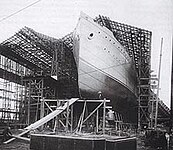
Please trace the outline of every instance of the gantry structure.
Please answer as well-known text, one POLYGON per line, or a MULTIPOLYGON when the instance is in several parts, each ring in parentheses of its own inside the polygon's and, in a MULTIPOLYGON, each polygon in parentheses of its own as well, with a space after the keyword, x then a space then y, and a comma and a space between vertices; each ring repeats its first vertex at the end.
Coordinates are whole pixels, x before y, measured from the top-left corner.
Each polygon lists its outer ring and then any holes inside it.
MULTIPOLYGON (((56 39, 39 33, 28 27, 24 27, 14 35, 0 44, 0 56, 1 60, 0 69, 1 70, 0 75, 2 87, 0 90, 2 93, 0 99, 3 105, 0 110, 1 121, 6 121, 17 122, 29 125, 42 117, 41 108, 41 100, 46 99, 63 99, 75 97, 79 97, 78 78, 77 68, 73 54, 73 49, 74 45, 72 33, 60 39, 56 39), (16 84, 16 90, 13 89, 13 84, 16 84), (9 105, 15 105, 14 108, 9 105)), ((138 127, 141 127, 141 125, 148 124, 149 118, 148 106, 151 93, 150 84, 150 78, 151 66, 150 62, 151 56, 151 32, 149 31, 116 22, 111 20, 107 17, 99 16, 93 20, 96 22, 112 31, 112 32, 115 37, 124 47, 133 59, 136 70, 136 74, 138 81, 138 91, 137 95, 138 101, 138 106, 135 107, 138 109, 138 127)))
POLYGON ((2 79, 2 86, 1 90, 3 91, 1 99, 3 105, 0 111, 1 115, 1 122, 7 121, 7 122, 11 121, 30 124, 36 121, 40 116, 40 99, 47 98, 59 98, 64 97, 69 98, 73 96, 78 96, 77 85, 77 70, 75 62, 71 48, 72 45, 69 40, 69 35, 60 40, 38 33, 28 27, 24 27, 18 32, 14 35, 8 39, 1 43, 0 47, 1 61, 1 69, 2 71, 0 75, 2 79), (13 86, 13 83, 20 87, 20 90, 12 90, 13 86), (16 94, 19 96, 12 99, 11 97, 15 95, 16 94), (11 104, 18 105, 13 108, 10 106, 11 104), (57 76, 58 80, 51 77, 57 76), (17 116, 15 120, 13 116, 17 116), (9 105, 8 110, 7 109, 7 105, 9 105))

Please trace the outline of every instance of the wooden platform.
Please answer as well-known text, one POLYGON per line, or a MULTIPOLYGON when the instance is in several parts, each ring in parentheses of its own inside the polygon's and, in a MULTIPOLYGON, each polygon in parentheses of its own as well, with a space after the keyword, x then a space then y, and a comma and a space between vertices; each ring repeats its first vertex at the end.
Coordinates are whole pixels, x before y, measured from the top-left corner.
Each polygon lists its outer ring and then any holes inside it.
POLYGON ((36 134, 32 134, 31 137, 30 149, 33 150, 136 150, 136 139, 135 137, 131 138, 125 138, 106 136, 101 136, 103 135, 97 136, 80 136, 60 135, 54 135, 36 134))

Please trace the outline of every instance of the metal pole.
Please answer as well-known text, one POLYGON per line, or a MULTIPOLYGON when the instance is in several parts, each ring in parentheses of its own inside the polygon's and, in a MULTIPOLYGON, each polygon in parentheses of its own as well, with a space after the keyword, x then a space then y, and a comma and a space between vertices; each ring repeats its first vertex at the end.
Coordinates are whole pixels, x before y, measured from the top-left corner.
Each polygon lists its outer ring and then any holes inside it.
POLYGON ((138 73, 140 74, 137 74, 138 86, 139 86, 138 89, 138 122, 137 127, 139 132, 141 129, 141 115, 142 117, 141 108, 141 85, 140 87, 141 83, 140 79, 141 75, 141 59, 142 55, 140 50, 139 53, 140 51, 140 59, 138 60, 139 68, 139 72, 138 73))
POLYGON ((155 127, 154 125, 155 129, 157 128, 157 124, 158 110, 158 104, 159 100, 158 102, 159 98, 159 91, 160 83, 160 79, 161 65, 162 51, 163 42, 163 38, 161 39, 161 43, 160 56, 159 66, 158 75, 158 85, 157 89, 156 102, 156 106, 155 119, 155 127))

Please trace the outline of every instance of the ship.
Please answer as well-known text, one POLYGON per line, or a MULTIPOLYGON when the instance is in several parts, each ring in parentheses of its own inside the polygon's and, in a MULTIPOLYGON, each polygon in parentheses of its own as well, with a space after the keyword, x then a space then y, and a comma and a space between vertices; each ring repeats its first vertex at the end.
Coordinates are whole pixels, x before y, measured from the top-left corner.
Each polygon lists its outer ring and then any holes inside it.
MULTIPOLYGON (((55 93, 51 98, 51 94, 43 94, 45 98, 52 99, 50 98, 65 99, 75 98, 96 100, 99 99, 104 99, 110 100, 110 104, 114 112, 122 116, 122 121, 130 123, 137 123, 137 75, 136 66, 137 64, 134 60, 133 55, 130 55, 130 50, 123 45, 120 41, 121 37, 117 38, 115 35, 119 36, 121 34, 115 34, 108 28, 102 25, 84 13, 81 13, 79 20, 76 27, 72 33, 60 39, 56 39, 37 32, 32 29, 25 27, 9 39, 5 40, 1 45, 1 54, 15 61, 17 57, 17 62, 27 68, 25 79, 28 80, 33 76, 42 77, 55 78, 54 85, 49 82, 46 86, 46 90, 49 83, 51 93, 55 93), (32 55, 33 51, 35 55, 32 55)), ((83 105, 81 104, 79 107, 75 107, 78 115, 82 112, 83 105)), ((88 108, 91 113, 95 107, 92 103, 88 108)), ((37 108, 35 107, 31 116, 36 116, 37 108)), ((127 42, 131 47, 131 42, 127 42)), ((138 51, 134 54, 134 55, 138 55, 138 51)), ((32 103, 36 103, 34 99, 32 103)), ((31 117, 31 119, 35 117, 31 117)))
POLYGON ((125 122, 136 122, 137 118, 137 95, 137 85, 136 72, 133 60, 129 55, 127 51, 118 41, 110 30, 94 21, 95 20, 83 13, 81 13, 78 23, 73 33, 74 46, 73 50, 73 54, 76 62, 78 73, 78 79, 79 93, 81 98, 88 99, 92 99, 105 98, 110 100, 114 111, 121 114, 125 122))

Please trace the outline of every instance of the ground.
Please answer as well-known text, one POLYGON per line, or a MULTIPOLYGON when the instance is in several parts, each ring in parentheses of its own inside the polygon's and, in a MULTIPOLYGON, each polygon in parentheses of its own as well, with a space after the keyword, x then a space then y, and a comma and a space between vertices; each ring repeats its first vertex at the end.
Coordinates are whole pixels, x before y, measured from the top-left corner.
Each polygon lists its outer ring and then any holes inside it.
POLYGON ((137 150, 158 150, 153 148, 149 147, 146 147, 144 143, 143 139, 142 139, 138 137, 137 140, 137 150))
POLYGON ((0 150, 30 150, 30 148, 29 143, 26 143, 18 141, 13 141, 15 142, 12 142, 8 144, 1 144, 0 146, 0 150))

